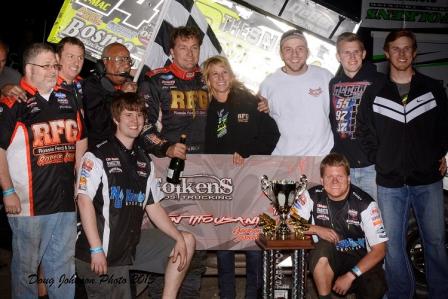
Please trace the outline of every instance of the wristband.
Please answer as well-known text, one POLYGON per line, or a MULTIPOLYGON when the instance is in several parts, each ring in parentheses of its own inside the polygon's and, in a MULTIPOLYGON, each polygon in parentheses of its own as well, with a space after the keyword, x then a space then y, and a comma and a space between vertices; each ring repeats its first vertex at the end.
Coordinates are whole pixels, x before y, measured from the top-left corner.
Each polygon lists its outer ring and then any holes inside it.
POLYGON ((9 196, 10 195, 14 193, 15 193, 15 189, 16 188, 12 187, 8 189, 3 191, 2 194, 3 192, 3 197, 9 196))
POLYGON ((90 248, 90 253, 92 254, 104 252, 102 247, 100 246, 98 247, 90 248))
POLYGON ((363 274, 359 267, 355 265, 350 271, 357 277, 359 277, 363 274))

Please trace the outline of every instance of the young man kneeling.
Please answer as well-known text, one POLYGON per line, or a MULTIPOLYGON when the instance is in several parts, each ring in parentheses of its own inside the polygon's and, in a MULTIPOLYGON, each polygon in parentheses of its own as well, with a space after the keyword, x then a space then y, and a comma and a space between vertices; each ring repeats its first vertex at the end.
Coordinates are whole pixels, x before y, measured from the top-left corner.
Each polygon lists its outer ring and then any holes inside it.
POLYGON ((129 279, 129 270, 140 263, 139 259, 153 262, 156 269, 165 268, 165 286, 162 298, 176 298, 178 290, 187 270, 195 248, 195 238, 189 233, 178 231, 159 202, 164 196, 157 185, 152 161, 134 141, 140 135, 144 122, 144 101, 134 93, 120 93, 112 100, 111 109, 113 120, 117 128, 114 135, 83 156, 82 163, 77 182, 78 204, 83 229, 76 243, 76 266, 78 275, 84 282, 89 298, 131 298, 129 279), (142 220, 145 210, 153 222, 163 234, 158 233, 152 241, 140 236, 142 220))
POLYGON ((386 289, 386 285, 382 263, 386 250, 386 243, 388 239, 385 233, 383 223, 377 203, 365 192, 350 183, 350 170, 348 160, 343 156, 332 152, 322 160, 320 167, 321 185, 312 188, 302 195, 296 206, 296 212, 307 220, 312 216, 312 224, 306 233, 317 236, 319 240, 310 254, 309 266, 319 293, 319 298, 331 298, 331 290, 340 295, 344 295, 348 292, 355 292, 357 298, 382 298, 386 289))

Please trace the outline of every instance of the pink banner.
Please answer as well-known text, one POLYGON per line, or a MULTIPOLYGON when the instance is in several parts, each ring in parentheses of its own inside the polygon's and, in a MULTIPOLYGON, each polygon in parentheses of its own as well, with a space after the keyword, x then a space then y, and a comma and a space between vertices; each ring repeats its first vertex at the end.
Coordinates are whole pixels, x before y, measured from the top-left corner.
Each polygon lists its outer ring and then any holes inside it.
POLYGON ((180 185, 174 185, 166 182, 166 170, 169 162, 168 158, 163 159, 153 158, 162 191, 167 195, 162 204, 179 229, 191 232, 195 235, 197 242, 197 249, 215 250, 220 249, 240 250, 244 249, 257 248, 254 242, 260 231, 258 225, 258 215, 266 213, 275 218, 269 199, 262 192, 260 186, 260 178, 264 173, 270 180, 277 179, 287 179, 298 180, 302 174, 306 175, 309 183, 308 188, 320 183, 319 166, 322 157, 252 156, 246 160, 243 166, 233 166, 231 155, 188 155, 184 176, 180 185))

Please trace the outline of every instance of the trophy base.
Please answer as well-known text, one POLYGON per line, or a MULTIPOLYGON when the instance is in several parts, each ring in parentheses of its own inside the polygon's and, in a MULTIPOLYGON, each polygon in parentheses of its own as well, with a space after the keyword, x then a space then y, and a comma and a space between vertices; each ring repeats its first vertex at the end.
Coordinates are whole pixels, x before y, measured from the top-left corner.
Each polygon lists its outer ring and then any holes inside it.
POLYGON ((267 249, 306 249, 310 249, 314 248, 312 240, 310 236, 305 236, 305 239, 301 239, 297 238, 295 234, 291 233, 286 239, 279 239, 275 237, 267 237, 261 233, 257 241, 256 241, 262 248, 267 249))

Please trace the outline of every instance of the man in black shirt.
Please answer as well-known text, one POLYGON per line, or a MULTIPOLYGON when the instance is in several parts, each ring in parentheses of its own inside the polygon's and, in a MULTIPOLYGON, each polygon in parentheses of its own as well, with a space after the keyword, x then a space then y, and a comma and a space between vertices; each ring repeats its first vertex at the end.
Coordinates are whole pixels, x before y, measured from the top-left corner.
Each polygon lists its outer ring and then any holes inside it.
POLYGON ((164 298, 176 298, 177 292, 188 267, 195 248, 195 239, 190 233, 180 232, 175 227, 159 202, 164 197, 155 179, 154 167, 149 157, 135 141, 143 128, 144 118, 144 102, 134 93, 125 93, 116 95, 111 105, 112 117, 117 128, 115 134, 84 155, 77 185, 79 210, 83 229, 78 239, 76 249, 76 262, 78 275, 84 282, 89 297, 108 298, 131 298, 129 283, 129 268, 140 268, 140 264, 150 262, 154 268, 161 272, 165 270, 165 281, 164 298), (139 241, 143 216, 145 212, 159 229, 165 234, 145 243, 146 248, 137 245, 139 241), (137 267, 130 267, 133 263, 137 267))
POLYGON ((328 155, 322 160, 320 168, 321 180, 322 185, 314 187, 304 194, 296 204, 295 209, 299 215, 306 219, 312 218, 312 226, 304 233, 319 237, 315 247, 310 253, 309 264, 320 298, 331 298, 331 290, 340 295, 345 295, 349 290, 353 290, 359 298, 382 298, 385 291, 385 286, 384 272, 381 266, 386 250, 386 243, 388 239, 385 233, 381 216, 376 202, 366 193, 354 185, 350 184, 350 171, 349 164, 346 158, 339 154, 333 153, 328 155))

